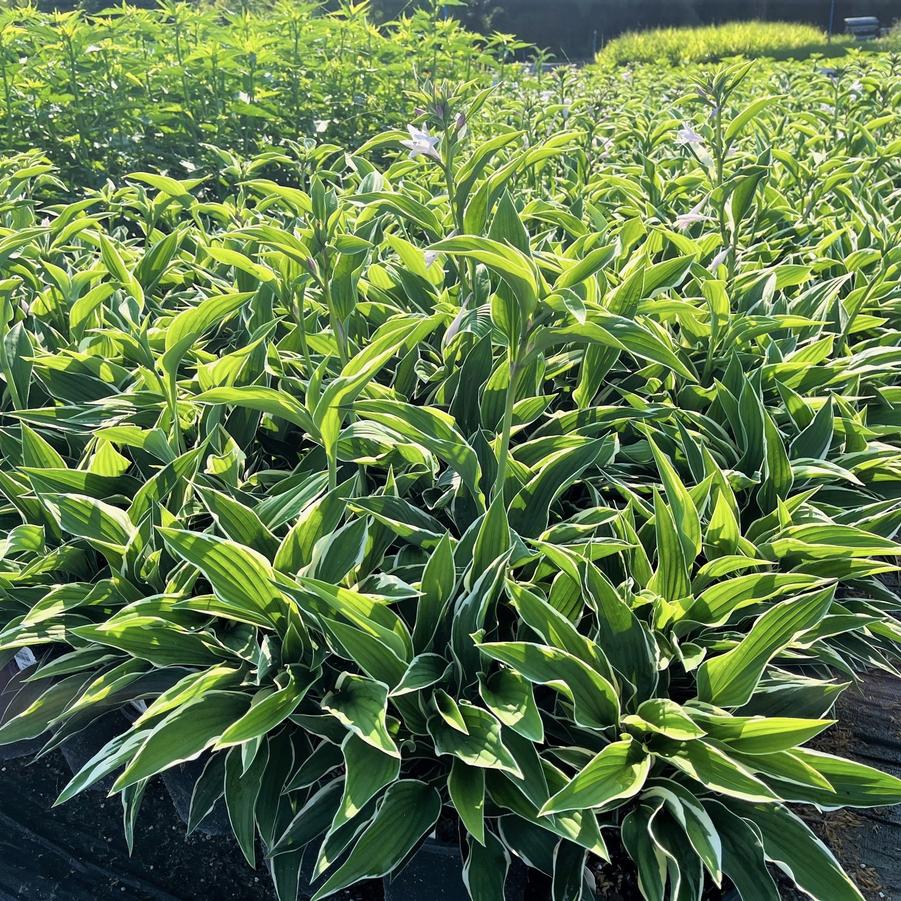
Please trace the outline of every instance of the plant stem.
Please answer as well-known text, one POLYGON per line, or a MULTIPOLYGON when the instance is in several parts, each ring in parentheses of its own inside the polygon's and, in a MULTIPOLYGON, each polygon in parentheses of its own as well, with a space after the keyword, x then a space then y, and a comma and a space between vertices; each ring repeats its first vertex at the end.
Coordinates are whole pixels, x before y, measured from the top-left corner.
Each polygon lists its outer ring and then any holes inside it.
POLYGON ((181 455, 184 450, 184 445, 177 405, 177 386, 174 374, 168 381, 168 402, 170 414, 173 449, 177 455, 181 455))
POLYGON ((302 351, 306 368, 306 373, 308 377, 312 376, 313 368, 308 346, 307 340, 305 318, 305 286, 301 285, 298 291, 298 296, 296 306, 296 317, 299 330, 302 351))
POLYGON ((492 499, 503 492, 506 475, 509 452, 510 436, 512 425, 513 408, 515 403, 516 383, 519 373, 519 367, 517 362, 511 358, 509 366, 509 380, 506 393, 500 440, 497 457, 497 471, 492 493, 492 499))
POLYGON ((328 482, 330 491, 335 489, 337 485, 337 461, 334 455, 330 453, 327 453, 328 473, 328 482))

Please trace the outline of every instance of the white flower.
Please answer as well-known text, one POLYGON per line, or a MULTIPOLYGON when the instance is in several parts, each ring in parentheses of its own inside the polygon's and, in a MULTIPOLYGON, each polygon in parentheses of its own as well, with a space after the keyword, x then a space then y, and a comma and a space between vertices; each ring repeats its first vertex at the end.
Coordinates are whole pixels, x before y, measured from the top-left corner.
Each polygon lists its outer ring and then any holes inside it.
POLYGON ((327 130, 331 120, 323 120, 315 120, 314 124, 315 130, 317 134, 322 134, 327 130))
POLYGON ((709 271, 713 274, 716 274, 717 269, 724 263, 728 255, 728 249, 724 249, 717 253, 711 261, 708 267, 709 271))
POLYGON ((426 268, 430 267, 435 261, 439 255, 437 251, 431 250, 425 250, 424 253, 424 260, 426 268))
POLYGON ((401 141, 400 144, 410 150, 409 158, 414 159, 420 155, 428 156, 440 162, 441 158, 436 148, 439 137, 429 135, 426 129, 421 130, 412 125, 407 125, 410 136, 410 140, 401 141))
POLYGON ((703 200, 691 210, 676 217, 675 223, 675 227, 680 230, 685 230, 695 223, 709 221, 711 217, 700 212, 704 202, 703 200))
POLYGON ((684 123, 683 127, 677 132, 676 143, 682 145, 698 145, 703 144, 703 137, 695 131, 691 125, 684 123))

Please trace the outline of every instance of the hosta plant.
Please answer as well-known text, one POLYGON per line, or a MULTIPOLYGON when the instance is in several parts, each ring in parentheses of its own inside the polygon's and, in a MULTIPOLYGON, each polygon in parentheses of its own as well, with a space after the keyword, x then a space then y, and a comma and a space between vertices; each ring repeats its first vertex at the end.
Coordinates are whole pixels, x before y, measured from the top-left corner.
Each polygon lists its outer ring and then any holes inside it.
POLYGON ((769 864, 819 900, 862 896, 793 806, 875 806, 901 802, 901 780, 809 746, 831 723, 835 699, 866 667, 897 672, 899 599, 882 578, 896 569, 901 485, 896 81, 854 106, 834 76, 808 73, 804 91, 834 106, 827 134, 807 121, 808 100, 761 92, 761 75, 734 68, 704 72, 688 96, 676 75, 652 101, 646 75, 643 110, 623 108, 619 133, 590 132, 610 75, 562 76, 501 91, 428 85, 408 100, 414 121, 346 154, 328 146, 304 161, 300 188, 267 176, 291 157, 231 158, 220 202, 202 198, 200 182, 141 172, 76 201, 64 199, 40 155, 9 158, 2 173, 0 323, 4 387, 0 489, 4 498, 0 654, 32 648, 45 690, 0 729, 2 743, 45 734, 53 749, 114 708, 133 719, 74 776, 61 801, 112 774, 131 841, 147 781, 183 761, 200 759, 188 827, 194 828, 223 796, 239 846, 252 865, 260 844, 282 900, 312 879, 316 898, 399 869, 438 824, 456 828, 465 882, 474 901, 498 900, 513 857, 550 876, 554 900, 589 898, 588 862, 606 858, 611 835, 627 849, 646 899, 691 899, 730 883, 745 899, 779 898, 769 864))

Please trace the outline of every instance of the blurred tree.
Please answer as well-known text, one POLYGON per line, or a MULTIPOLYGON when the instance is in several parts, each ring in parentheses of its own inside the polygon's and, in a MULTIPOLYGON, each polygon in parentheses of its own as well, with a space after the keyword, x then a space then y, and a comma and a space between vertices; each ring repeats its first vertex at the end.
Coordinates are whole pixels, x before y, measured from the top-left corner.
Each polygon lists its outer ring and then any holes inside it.
MULTIPOLYGON (((826 28, 829 16, 830 0, 466 0, 466 6, 448 6, 447 12, 459 18, 471 29, 485 33, 496 31, 515 34, 524 40, 551 50, 560 58, 585 59, 605 43, 625 31, 657 27, 711 24, 740 20, 759 19, 807 22, 826 28)), ((841 33, 845 16, 876 15, 886 27, 901 16, 901 0, 836 0, 835 27, 841 33)), ((436 0, 372 0, 372 15, 377 22, 384 22, 420 7, 430 7, 436 0)), ((110 5, 109 0, 35 0, 41 9, 72 9, 76 6, 95 12, 110 5)), ((136 6, 155 6, 155 0, 127 0, 136 6)), ((325 8, 336 8, 341 0, 324 0, 325 8)), ((270 0, 241 0, 247 3, 266 3, 270 0)), ((0 0, 1 4, 16 0, 0 0)))

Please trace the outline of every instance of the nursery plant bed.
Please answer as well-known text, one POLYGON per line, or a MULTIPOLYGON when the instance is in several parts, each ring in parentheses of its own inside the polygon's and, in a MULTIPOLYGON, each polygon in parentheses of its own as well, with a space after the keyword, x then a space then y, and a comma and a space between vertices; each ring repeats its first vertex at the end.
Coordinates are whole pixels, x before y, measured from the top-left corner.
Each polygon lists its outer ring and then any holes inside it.
MULTIPOLYGON (((156 16, 50 18, 11 9, 6 126, 24 126, 30 150, 0 161, 0 398, 0 662, 37 668, 0 717, 0 744, 45 740, 82 774, 63 795, 87 794, 57 814, 50 805, 66 778, 16 762, 5 804, 9 897, 256 899, 272 871, 279 901, 295 901, 298 873, 305 896, 419 901, 503 901, 508 860, 537 870, 524 892, 513 864, 507 888, 520 901, 648 898, 718 899, 795 897, 785 878, 817 901, 863 898, 809 820, 876 898, 895 894, 887 850, 850 837, 869 815, 813 814, 809 808, 901 806, 901 777, 813 746, 844 687, 872 665, 901 677, 901 596, 879 580, 901 555, 901 387, 895 347, 901 324, 901 277, 895 245, 898 69, 893 60, 861 53, 840 70, 810 62, 582 69, 530 75, 502 47, 440 24, 438 0, 380 32, 357 6, 320 18, 314 0, 296 0, 287 19, 230 18, 184 5, 156 16), (137 91, 147 60, 170 62, 173 27, 202 65, 229 29, 276 32, 269 60, 239 61, 188 92, 185 70, 137 91), (314 73, 326 44, 332 57, 311 99, 279 113, 281 91, 302 58, 314 73), (27 111, 64 81, 93 114, 30 117, 27 111), (163 143, 143 140, 177 105, 193 125, 163 143), (111 143, 98 115, 112 100, 125 114, 111 143), (222 797, 219 812, 186 844, 183 823, 206 815, 222 797), (215 112, 216 146, 204 143, 204 109, 215 112), (328 40, 338 19, 348 36, 335 56, 328 40), (61 181, 51 160, 70 159, 61 181)), ((860 742, 892 743, 881 693, 868 721, 832 735, 832 748, 885 762, 860 742)))

